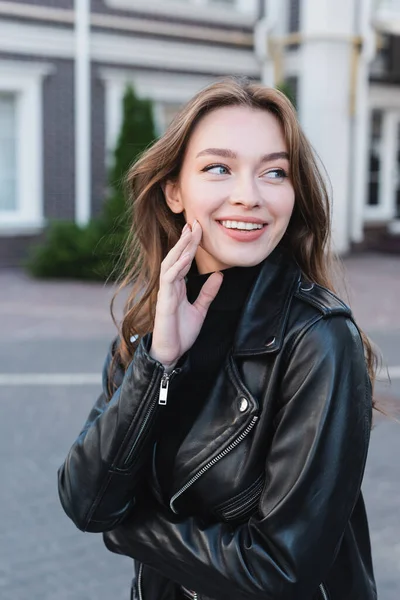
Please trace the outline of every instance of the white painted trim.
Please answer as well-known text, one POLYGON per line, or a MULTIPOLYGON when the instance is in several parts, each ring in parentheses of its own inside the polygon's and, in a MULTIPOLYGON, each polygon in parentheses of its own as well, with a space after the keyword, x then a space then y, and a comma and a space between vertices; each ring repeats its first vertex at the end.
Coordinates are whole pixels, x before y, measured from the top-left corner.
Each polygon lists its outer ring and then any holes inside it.
MULTIPOLYGON (((228 48, 215 45, 207 45, 162 39, 137 38, 133 35, 91 31, 91 61, 111 64, 173 70, 185 70, 191 73, 211 73, 217 75, 238 74, 259 77, 260 68, 252 49, 228 48)), ((23 55, 41 56, 68 59, 75 59, 75 40, 73 30, 8 21, 4 22, 0 21, 0 52, 8 52, 23 55)))
POLYGON ((72 59, 74 56, 74 34, 72 29, 64 29, 41 25, 9 21, 0 21, 0 52, 12 53, 26 55, 31 55, 49 58, 57 58, 72 59))
POLYGON ((207 21, 211 20, 216 23, 221 23, 242 26, 253 26, 257 17, 257 0, 236 0, 236 9, 220 7, 217 4, 212 6, 205 1, 194 0, 185 2, 170 0, 135 0, 134 4, 131 0, 105 0, 105 4, 111 8, 123 10, 133 10, 150 15, 169 17, 184 18, 193 21, 207 21))
POLYGON ((106 67, 98 69, 98 74, 104 82, 106 111, 105 119, 106 127, 106 147, 108 162, 110 161, 119 133, 122 121, 122 100, 127 85, 132 84, 139 97, 151 99, 155 104, 156 114, 160 118, 159 127, 163 118, 160 112, 160 104, 164 102, 177 103, 183 103, 187 101, 202 88, 213 82, 214 78, 210 77, 160 72, 152 72, 137 70, 120 69, 106 67))
POLYGON ((98 33, 92 33, 91 46, 92 59, 96 61, 114 64, 146 67, 158 69, 185 70, 190 73, 205 72, 220 75, 238 74, 252 76, 259 76, 259 66, 253 52, 246 50, 208 45, 190 44, 170 40, 138 38, 107 33, 98 33))
POLYGON ((0 0, 0 15, 15 17, 28 18, 37 20, 58 22, 63 23, 68 23, 72 24, 74 20, 74 11, 67 9, 63 9, 44 6, 37 6, 30 4, 18 3, 0 0))
POLYGON ((210 43, 214 42, 236 44, 239 46, 246 46, 251 48, 253 45, 253 32, 248 33, 238 30, 228 30, 220 28, 212 28, 205 26, 194 24, 173 23, 165 21, 158 21, 142 18, 134 17, 130 18, 104 14, 95 13, 91 15, 91 23, 93 27, 101 27, 109 29, 115 29, 122 33, 127 31, 138 32, 142 34, 159 35, 170 37, 176 37, 185 38, 189 40, 203 40, 210 43))
POLYGON ((43 146, 42 83, 43 78, 54 70, 52 65, 41 63, 20 63, 16 61, 0 61, 0 90, 15 93, 17 97, 17 172, 18 176, 17 189, 17 211, 5 211, 0 213, 0 231, 14 231, 18 229, 37 229, 43 222, 43 146))
POLYGON ((105 67, 98 68, 99 77, 106 83, 118 83, 125 86, 129 81, 134 85, 139 96, 161 101, 180 102, 188 100, 198 91, 202 88, 210 84, 217 79, 210 76, 180 74, 175 73, 147 71, 135 69, 126 69, 105 67))
POLYGON ((30 62, 4 59, 0 57, 0 64, 1 74, 8 77, 14 81, 30 78, 43 78, 55 72, 55 68, 51 63, 45 62, 30 62))
POLYGON ((76 19, 75 24, 76 49, 74 74, 75 78, 75 93, 74 98, 75 108, 75 219, 77 224, 83 226, 89 222, 91 214, 91 113, 90 109, 91 97, 91 73, 90 50, 90 0, 75 0, 76 19))
POLYGON ((4 223, 4 227, 2 221, 3 218, 0 212, 0 235, 3 239, 5 237, 26 236, 33 235, 41 233, 46 225, 46 220, 42 218, 36 221, 31 221, 26 223, 22 220, 14 224, 10 222, 8 224, 4 223))
MULTIPOLYGON (((210 28, 195 22, 190 25, 150 19, 143 17, 130 17, 98 13, 91 13, 90 18, 93 27, 101 27, 123 31, 130 31, 155 35, 173 36, 194 39, 201 39, 207 41, 216 41, 248 46, 252 46, 253 38, 252 32, 247 33, 239 30, 228 30, 220 28, 210 28)), ((12 2, 0 0, 0 16, 23 18, 36 21, 74 25, 74 10, 47 7, 20 3, 16 4, 12 2)))

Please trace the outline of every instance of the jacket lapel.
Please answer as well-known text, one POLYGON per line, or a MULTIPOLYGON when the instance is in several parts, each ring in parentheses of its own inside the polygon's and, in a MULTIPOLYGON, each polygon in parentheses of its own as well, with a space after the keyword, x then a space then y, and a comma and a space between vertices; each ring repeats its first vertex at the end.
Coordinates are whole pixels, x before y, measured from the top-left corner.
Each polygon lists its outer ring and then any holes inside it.
POLYGON ((285 327, 293 294, 300 281, 300 269, 289 255, 285 249, 278 246, 267 258, 264 262, 247 300, 237 328, 233 349, 233 356, 257 355, 279 351, 282 345, 285 327))

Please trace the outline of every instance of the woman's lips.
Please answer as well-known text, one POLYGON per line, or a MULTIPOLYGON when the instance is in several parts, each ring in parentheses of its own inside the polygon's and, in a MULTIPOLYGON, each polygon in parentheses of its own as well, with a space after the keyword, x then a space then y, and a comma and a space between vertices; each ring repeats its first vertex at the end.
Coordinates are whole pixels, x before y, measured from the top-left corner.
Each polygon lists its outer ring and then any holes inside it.
POLYGON ((224 233, 233 239, 243 242, 251 242, 256 240, 261 237, 267 228, 267 224, 263 225, 262 229, 246 230, 241 230, 228 228, 223 226, 221 222, 217 221, 217 223, 224 233))

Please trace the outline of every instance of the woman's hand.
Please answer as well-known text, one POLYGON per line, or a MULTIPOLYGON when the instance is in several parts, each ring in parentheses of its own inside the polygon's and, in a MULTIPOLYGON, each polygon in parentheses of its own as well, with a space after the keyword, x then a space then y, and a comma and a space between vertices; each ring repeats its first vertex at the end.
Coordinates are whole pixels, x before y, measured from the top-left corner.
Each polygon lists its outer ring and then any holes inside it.
POLYGON ((223 278, 222 274, 218 272, 213 273, 204 284, 194 304, 190 303, 187 298, 185 278, 189 270, 202 237, 202 229, 198 222, 194 221, 192 228, 186 225, 178 242, 169 252, 161 265, 160 280, 160 286, 158 294, 152 344, 150 355, 170 369, 188 349, 192 346, 200 331, 210 305, 219 291, 223 278))

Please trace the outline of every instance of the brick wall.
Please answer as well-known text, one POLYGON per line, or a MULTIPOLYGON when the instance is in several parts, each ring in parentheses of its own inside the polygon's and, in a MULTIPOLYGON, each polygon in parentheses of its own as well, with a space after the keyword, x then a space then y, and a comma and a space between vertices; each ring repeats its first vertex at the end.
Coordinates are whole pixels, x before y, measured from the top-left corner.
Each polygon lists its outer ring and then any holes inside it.
POLYGON ((91 105, 92 109, 91 113, 92 143, 91 166, 92 178, 92 215, 97 216, 103 203, 106 192, 106 177, 105 154, 105 101, 104 86, 97 73, 98 68, 97 65, 92 65, 92 92, 91 105))
POLYGON ((20 235, 18 236, 0 236, 0 268, 9 267, 15 267, 20 265, 27 255, 28 248, 40 241, 41 236, 35 235, 20 235))
POLYGON ((45 79, 43 92, 44 108, 44 210, 46 218, 74 219, 74 213, 75 182, 74 147, 74 66, 73 61, 61 60, 52 60, 56 71, 45 79))

